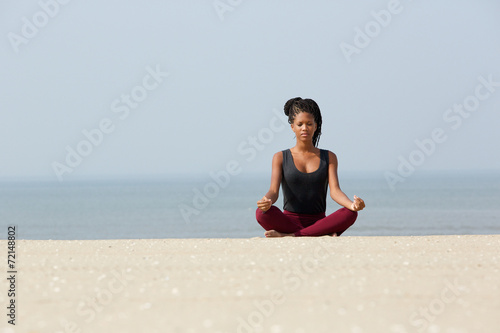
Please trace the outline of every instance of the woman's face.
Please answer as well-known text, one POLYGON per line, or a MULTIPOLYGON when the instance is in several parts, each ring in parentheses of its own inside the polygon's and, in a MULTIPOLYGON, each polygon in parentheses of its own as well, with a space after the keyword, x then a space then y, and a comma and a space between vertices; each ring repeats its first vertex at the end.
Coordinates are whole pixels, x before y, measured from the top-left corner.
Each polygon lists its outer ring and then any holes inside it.
POLYGON ((291 127, 296 136, 297 140, 304 141, 312 140, 313 135, 317 129, 317 125, 312 114, 305 112, 299 112, 295 117, 293 124, 291 124, 291 127))

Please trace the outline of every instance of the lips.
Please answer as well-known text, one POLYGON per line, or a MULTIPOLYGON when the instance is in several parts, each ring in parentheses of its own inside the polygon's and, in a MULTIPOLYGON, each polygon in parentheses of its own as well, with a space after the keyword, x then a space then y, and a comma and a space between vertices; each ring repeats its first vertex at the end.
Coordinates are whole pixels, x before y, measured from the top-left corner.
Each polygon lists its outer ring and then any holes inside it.
POLYGON ((307 133, 301 133, 301 136, 309 136, 309 134, 307 133))

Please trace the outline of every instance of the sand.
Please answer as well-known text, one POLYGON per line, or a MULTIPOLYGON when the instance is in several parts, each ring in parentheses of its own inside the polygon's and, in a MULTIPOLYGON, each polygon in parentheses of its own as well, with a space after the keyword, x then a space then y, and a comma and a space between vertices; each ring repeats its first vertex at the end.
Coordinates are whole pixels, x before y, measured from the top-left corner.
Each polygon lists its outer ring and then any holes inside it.
MULTIPOLYGON (((0 324, 0 333, 21 332, 263 332, 279 333, 330 332, 447 332, 500 332, 500 235, 474 236, 354 237, 215 239, 98 240, 94 241, 17 241, 16 273, 16 326, 7 324, 9 280, 5 279, 0 283, 0 300, 4 310, 0 324)), ((7 244, 3 239, 0 248, 7 249, 7 244)), ((6 263, 3 274, 8 277, 6 263)))

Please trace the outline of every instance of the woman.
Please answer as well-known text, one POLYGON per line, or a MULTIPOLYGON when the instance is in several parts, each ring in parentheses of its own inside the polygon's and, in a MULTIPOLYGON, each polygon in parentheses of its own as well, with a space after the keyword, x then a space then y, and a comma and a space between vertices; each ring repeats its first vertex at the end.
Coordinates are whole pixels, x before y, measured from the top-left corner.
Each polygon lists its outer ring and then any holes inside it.
POLYGON ((357 217, 357 212, 365 207, 364 200, 355 196, 352 202, 340 189, 338 180, 337 171, 338 164, 336 155, 330 151, 317 148, 321 130, 322 119, 319 107, 313 99, 304 99, 297 97, 286 102, 284 110, 296 138, 296 145, 292 148, 277 153, 273 156, 271 184, 269 191, 257 204, 256 218, 259 224, 266 230, 265 237, 301 236, 321 236, 326 235, 339 236, 353 224, 357 217), (330 195, 333 200, 344 207, 325 217, 327 187, 330 186, 330 195), (282 185, 284 200, 283 212, 273 205, 278 198, 280 184, 282 185))

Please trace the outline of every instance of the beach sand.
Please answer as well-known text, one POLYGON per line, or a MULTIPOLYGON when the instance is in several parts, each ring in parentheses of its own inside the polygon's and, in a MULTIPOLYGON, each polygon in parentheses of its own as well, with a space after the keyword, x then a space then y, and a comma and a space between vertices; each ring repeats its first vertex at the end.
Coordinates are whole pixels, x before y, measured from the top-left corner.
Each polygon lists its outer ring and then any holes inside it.
MULTIPOLYGON (((9 280, 3 278, 0 284, 0 299, 3 310, 0 333, 21 332, 230 332, 312 333, 323 332, 439 332, 448 333, 471 332, 500 332, 500 235, 467 236, 362 237, 352 237, 217 239, 181 239, 58 241, 18 240, 16 252, 16 326, 7 324, 9 280)), ((0 246, 6 254, 7 243, 2 239, 0 246)), ((6 263, 3 274, 8 277, 6 263)))

